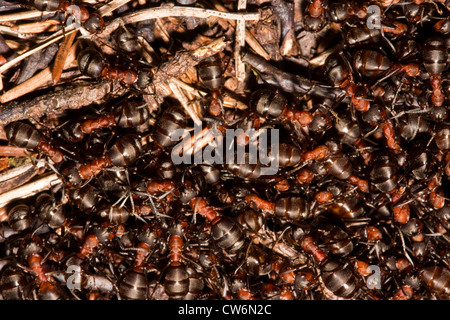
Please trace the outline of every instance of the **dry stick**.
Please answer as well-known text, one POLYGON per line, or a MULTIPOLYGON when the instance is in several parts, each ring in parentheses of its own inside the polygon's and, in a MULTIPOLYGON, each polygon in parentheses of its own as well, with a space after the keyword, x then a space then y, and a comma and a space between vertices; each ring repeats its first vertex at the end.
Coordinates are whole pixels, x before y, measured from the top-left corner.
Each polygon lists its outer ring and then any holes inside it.
MULTIPOLYGON (((13 157, 25 157, 30 155, 26 148, 12 146, 8 145, 9 146, 0 146, 0 156, 13 157)), ((1 178, 0 180, 1 182, 1 178)))
POLYGON ((26 171, 8 180, 0 182, 0 194, 2 194, 18 187, 26 183, 32 179, 32 178, 38 174, 38 169, 34 167, 31 167, 26 171))
POLYGON ((0 25, 0 34, 2 34, 2 36, 10 36, 15 37, 21 39, 28 39, 33 38, 33 39, 37 36, 33 34, 26 34, 20 33, 16 31, 12 30, 10 26, 6 26, 0 25))
POLYGON ((12 40, 6 40, 5 42, 9 48, 19 54, 20 54, 30 49, 30 47, 29 43, 22 40, 16 40, 18 41, 12 40))
POLYGON ((232 20, 260 20, 260 13, 230 13, 213 10, 199 8, 193 7, 181 7, 175 6, 171 8, 154 8, 144 9, 130 14, 118 19, 122 20, 124 24, 135 23, 146 20, 151 19, 161 18, 168 17, 185 17, 208 18, 212 16, 215 17, 232 20))
MULTIPOLYGON (((242 18, 236 21, 235 37, 236 35, 234 52, 236 77, 238 82, 238 88, 242 88, 242 84, 245 79, 245 66, 241 59, 241 49, 245 44, 245 22, 242 18)), ((242 11, 246 9, 246 0, 238 0, 238 11, 242 11)))
MULTIPOLYGON (((123 95, 127 91, 126 87, 115 81, 108 80, 95 85, 89 84, 70 88, 64 88, 52 93, 23 102, 19 102, 13 101, 0 107, 0 125, 5 125, 10 122, 30 118, 39 118, 50 112, 56 112, 68 109, 77 109, 91 104, 95 102, 100 103, 104 102, 110 94, 123 95)), ((223 36, 202 47, 195 50, 179 52, 170 60, 162 64, 155 73, 153 84, 156 86, 168 83, 171 78, 180 76, 203 59, 213 55, 224 50, 227 44, 223 36)), ((50 79, 51 75, 50 69, 48 69, 48 74, 46 79, 50 79)))
POLYGON ((100 104, 105 102, 112 96, 123 96, 129 89, 115 81, 106 80, 99 83, 84 83, 76 84, 71 87, 66 87, 60 88, 54 92, 48 94, 24 101, 12 101, 0 107, 0 125, 4 126, 10 122, 17 121, 24 119, 35 118, 37 119, 51 112, 60 112, 67 109, 78 109, 95 103, 100 104))
MULTIPOLYGON (((259 55, 268 61, 271 59, 270 56, 264 48, 253 35, 246 27, 245 30, 245 40, 249 46, 251 48, 259 55)), ((228 12, 228 10, 221 4, 215 0, 211 0, 211 2, 215 9, 222 12, 228 12)), ((228 23, 230 23, 232 27, 236 27, 236 23, 232 20, 228 23)))
POLYGON ((172 91, 174 95, 179 101, 184 109, 194 122, 196 126, 200 126, 202 122, 194 111, 190 108, 189 103, 187 98, 178 87, 174 82, 170 81, 169 86, 172 91))
MULTIPOLYGON (((0 97, 0 103, 5 103, 13 100, 28 93, 33 91, 38 88, 49 83, 52 79, 52 71, 50 67, 47 67, 36 75, 6 92, 0 97)), ((71 64, 76 58, 76 54, 77 42, 67 51, 67 57, 65 61, 64 68, 68 68, 71 64)))
POLYGON ((44 160, 40 160, 34 164, 32 163, 28 163, 15 168, 10 169, 7 171, 0 173, 0 182, 3 182, 14 178, 33 168, 37 169, 40 168, 44 167, 46 163, 45 162, 44 160))
POLYGON ((42 21, 30 23, 21 24, 13 27, 11 27, 11 30, 21 33, 30 33, 35 34, 45 32, 55 32, 57 31, 59 26, 61 26, 61 21, 53 20, 45 20, 47 21, 42 21))
POLYGON ((34 195, 40 192, 47 190, 56 185, 62 182, 59 177, 55 174, 50 174, 39 179, 15 189, 11 190, 0 195, 0 208, 3 207, 15 199, 21 199, 29 197, 34 195))
POLYGON ((73 51, 74 54, 77 46, 72 46, 75 39, 77 33, 75 32, 65 38, 60 46, 54 62, 52 70, 52 74, 53 84, 57 84, 60 79, 62 73, 65 68, 69 66, 69 64, 75 59, 75 55, 69 59, 68 59, 70 52, 71 46, 74 50, 73 51))
POLYGON ((100 16, 104 16, 109 14, 113 11, 125 4, 131 1, 132 0, 114 0, 112 1, 98 9, 97 12, 100 16))
POLYGON ((192 94, 197 97, 201 97, 207 95, 207 92, 199 89, 195 88, 192 86, 177 78, 174 78, 170 80, 179 87, 186 91, 192 94))
POLYGON ((216 39, 206 45, 191 51, 180 51, 170 60, 161 64, 155 73, 154 80, 154 84, 162 83, 165 84, 169 82, 173 78, 184 74, 192 67, 196 66, 201 60, 223 51, 228 44, 224 37, 216 39))
POLYGON ((65 33, 64 34, 61 30, 61 35, 59 31, 54 35, 48 38, 47 38, 45 42, 32 49, 17 57, 11 60, 5 64, 0 67, 0 74, 3 73, 10 68, 19 62, 38 51, 41 50, 46 47, 53 43, 58 41, 64 37, 72 33, 77 31, 79 28, 73 29, 72 25, 65 29, 65 33))
POLYGON ((21 12, 3 15, 0 16, 0 23, 5 22, 12 21, 25 20, 40 17, 47 15, 54 14, 57 12, 55 11, 43 11, 33 10, 31 11, 21 12))
POLYGON ((159 57, 153 48, 148 42, 146 39, 141 36, 138 36, 138 40, 141 46, 142 50, 142 54, 145 61, 151 65, 156 65, 159 63, 160 59, 159 57))
POLYGON ((162 39, 166 44, 170 44, 171 40, 170 34, 167 31, 162 22, 160 18, 157 18, 156 21, 155 27, 158 32, 159 32, 160 36, 162 39))

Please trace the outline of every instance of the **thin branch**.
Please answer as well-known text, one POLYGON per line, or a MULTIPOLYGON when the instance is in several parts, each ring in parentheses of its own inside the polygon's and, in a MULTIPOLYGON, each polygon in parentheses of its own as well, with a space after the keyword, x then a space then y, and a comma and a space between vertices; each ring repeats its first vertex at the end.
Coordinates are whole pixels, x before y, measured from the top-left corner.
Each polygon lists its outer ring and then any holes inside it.
POLYGON ((4 193, 0 195, 0 208, 3 207, 12 201, 16 199, 21 199, 25 198, 30 197, 40 192, 47 190, 56 185, 62 182, 59 177, 55 174, 50 174, 20 187, 4 193))
MULTIPOLYGON (((256 53, 268 61, 271 59, 270 56, 264 48, 253 35, 246 27, 245 29, 245 40, 249 47, 253 49, 255 53, 256 53)), ((216 0, 211 0, 211 2, 215 9, 222 12, 229 12, 223 5, 216 0)), ((231 26, 235 28, 236 27, 236 23, 234 20, 230 20, 229 22, 231 26)))
POLYGON ((98 14, 103 17, 111 13, 118 8, 122 6, 131 1, 132 0, 114 0, 103 6, 97 10, 98 14))
POLYGON ((116 81, 107 80, 99 83, 80 83, 73 86, 60 88, 54 92, 24 101, 12 101, 0 107, 0 125, 5 125, 13 121, 17 121, 32 118, 39 118, 51 112, 60 112, 67 109, 78 109, 96 103, 100 104, 106 102, 111 95, 121 96, 126 93, 128 89, 116 81))
MULTIPOLYGON (((238 82, 238 88, 240 89, 242 88, 242 84, 245 79, 245 66, 242 61, 241 56, 241 50, 245 44, 245 22, 242 18, 236 21, 235 38, 235 46, 234 50, 235 66, 236 77, 238 82)), ((241 11, 246 9, 246 0, 238 0, 238 10, 241 11)))
POLYGON ((174 82, 170 81, 169 83, 169 87, 170 87, 174 95, 179 101, 186 112, 191 118, 197 126, 201 126, 202 121, 199 118, 189 105, 189 102, 187 98, 184 94, 174 82))
MULTIPOLYGON (((47 84, 50 84, 52 77, 52 71, 51 67, 48 67, 43 70, 31 78, 16 86, 3 94, 0 98, 0 103, 5 103, 13 100, 37 89, 47 84)), ((68 50, 67 54, 68 54, 64 65, 64 69, 69 67, 76 58, 76 49, 78 44, 76 43, 68 50)))
POLYGON ((79 28, 73 29, 73 25, 72 25, 65 29, 65 33, 63 33, 49 37, 45 42, 32 49, 13 59, 8 62, 0 67, 0 74, 3 73, 10 68, 19 62, 36 52, 58 41, 69 34, 74 33, 72 32, 77 32, 79 28))
POLYGON ((0 182, 3 182, 14 178, 33 168, 40 168, 44 167, 45 163, 45 161, 43 160, 39 160, 38 162, 34 164, 32 163, 28 163, 15 168, 10 169, 4 172, 0 173, 0 182))
POLYGON ((46 20, 44 21, 35 22, 29 23, 21 24, 11 27, 11 30, 15 31, 19 33, 33 33, 35 34, 45 32, 56 32, 61 25, 61 21, 53 20, 46 20))
POLYGON ((193 7, 181 7, 175 6, 171 8, 154 8, 144 9, 130 14, 125 16, 117 19, 122 20, 124 24, 136 23, 142 21, 150 19, 162 18, 169 17, 185 17, 189 16, 199 18, 204 18, 215 17, 232 20, 260 20, 260 13, 230 13, 213 10, 199 8, 193 7))
POLYGON ((57 12, 55 11, 45 11, 31 10, 33 11, 20 12, 9 14, 1 15, 0 18, 0 23, 11 21, 26 20, 41 17, 47 15, 55 14, 57 12))

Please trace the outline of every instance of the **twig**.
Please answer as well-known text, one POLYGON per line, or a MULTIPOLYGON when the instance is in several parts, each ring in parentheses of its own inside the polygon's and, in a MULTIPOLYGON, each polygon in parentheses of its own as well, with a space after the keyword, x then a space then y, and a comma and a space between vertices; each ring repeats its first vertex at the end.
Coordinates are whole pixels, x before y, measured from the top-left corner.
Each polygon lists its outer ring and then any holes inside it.
POLYGON ((30 23, 21 24, 16 26, 11 27, 11 30, 21 33, 32 33, 37 34, 35 33, 50 32, 56 32, 61 25, 61 22, 56 20, 45 20, 47 21, 42 21, 30 23))
POLYGON ((25 171, 8 180, 0 182, 0 194, 2 194, 18 187, 26 183, 39 173, 39 171, 37 167, 31 166, 25 171))
POLYGON ((185 17, 189 16, 199 18, 204 18, 215 17, 232 20, 259 20, 260 16, 259 13, 230 13, 213 10, 199 8, 193 7, 181 7, 175 6, 171 8, 154 8, 144 9, 130 14, 123 17, 119 18, 125 24, 135 23, 146 20, 151 19, 170 17, 185 17))
POLYGON ((106 101, 112 95, 120 96, 126 93, 127 89, 118 82, 106 80, 96 84, 88 83, 82 83, 69 87, 60 88, 54 92, 38 97, 24 101, 12 101, 0 107, 0 125, 3 126, 13 121, 32 118, 39 118, 50 112, 59 112, 68 109, 76 109, 96 103, 100 104, 106 101))
MULTIPOLYGON (((0 156, 13 157, 22 157, 29 156, 30 154, 27 150, 26 148, 17 147, 13 146, 0 146, 0 156)), ((1 182, 1 178, 0 180, 1 182)))
POLYGON ((21 199, 29 197, 34 195, 40 192, 47 190, 56 185, 62 182, 59 177, 55 174, 50 174, 20 187, 4 193, 0 195, 0 208, 3 207, 12 201, 16 199, 21 199))
MULTIPOLYGON (((235 68, 236 76, 238 83, 238 88, 242 89, 242 84, 245 79, 245 66, 241 59, 241 50, 245 44, 245 22, 242 18, 236 21, 235 38, 236 36, 235 43, 234 53, 235 63, 235 68)), ((238 0, 238 10, 240 11, 246 9, 246 0, 238 0)))
POLYGON ((52 75, 53 83, 56 84, 60 79, 62 72, 64 68, 69 66, 69 65, 75 58, 75 50, 77 46, 72 46, 76 36, 75 32, 64 38, 64 39, 59 49, 54 62, 52 70, 52 75), (70 49, 71 47, 73 53, 69 59, 70 49))
POLYGON ((182 92, 177 85, 177 84, 172 81, 169 82, 169 87, 170 87, 174 95, 181 104, 184 109, 194 122, 196 126, 201 126, 202 121, 199 118, 195 112, 190 108, 188 99, 187 98, 182 92))
MULTIPOLYGON (((246 27, 245 30, 245 40, 249 47, 253 49, 256 53, 268 61, 271 59, 270 56, 264 48, 253 35, 246 27)), ((215 0, 211 0, 211 2, 216 10, 223 12, 228 12, 228 10, 220 3, 215 0)), ((230 20, 229 22, 232 27, 236 27, 236 24, 234 20, 230 20)))
MULTIPOLYGON (((43 70, 31 78, 16 86, 10 90, 4 93, 0 98, 0 103, 6 103, 35 90, 40 87, 47 84, 51 81, 52 77, 52 71, 50 67, 48 67, 43 70)), ((64 69, 69 67, 76 57, 77 42, 67 52, 67 57, 64 65, 64 69)))
POLYGON ((158 30, 163 41, 167 44, 168 44, 171 42, 171 38, 169 34, 165 28, 160 18, 158 18, 156 19, 156 23, 155 27, 157 31, 158 30))
POLYGON ((10 68, 19 62, 36 52, 43 49, 51 44, 56 42, 63 38, 63 37, 72 33, 78 31, 79 28, 73 29, 73 25, 72 25, 65 29, 65 33, 63 33, 49 37, 45 42, 32 49, 13 59, 8 62, 0 67, 0 74, 3 73, 10 68))
POLYGON ((1 15, 0 18, 0 23, 11 21, 26 20, 34 18, 41 17, 47 15, 55 14, 55 11, 43 11, 33 10, 31 11, 14 13, 10 14, 1 15))
POLYGON ((97 11, 100 16, 105 16, 109 14, 113 11, 131 1, 132 0, 114 0, 112 1, 98 9, 97 11))
POLYGON ((179 51, 173 58, 166 62, 162 64, 157 70, 154 77, 154 84, 161 83, 168 83, 172 77, 178 77, 186 73, 188 69, 197 65, 201 60, 211 56, 224 50, 228 43, 225 39, 225 36, 217 39, 206 45, 194 50, 190 51, 179 51))
POLYGON ((15 37, 21 39, 35 38, 37 36, 33 34, 28 34, 20 33, 16 31, 12 30, 12 28, 8 26, 0 25, 0 34, 3 36, 7 35, 15 37))
POLYGON ((14 178, 33 168, 40 168, 44 167, 45 163, 45 161, 43 160, 39 160, 38 162, 34 164, 32 163, 28 163, 15 168, 10 169, 7 171, 0 173, 0 182, 3 182, 14 178))

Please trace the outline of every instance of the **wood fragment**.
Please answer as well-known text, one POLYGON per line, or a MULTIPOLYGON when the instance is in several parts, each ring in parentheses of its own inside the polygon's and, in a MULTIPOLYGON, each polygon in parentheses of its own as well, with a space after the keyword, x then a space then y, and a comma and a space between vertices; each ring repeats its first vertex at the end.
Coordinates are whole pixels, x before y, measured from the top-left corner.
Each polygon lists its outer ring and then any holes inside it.
POLYGON ((9 191, 21 186, 29 181, 38 174, 38 172, 37 168, 33 167, 32 167, 20 174, 8 180, 0 182, 0 194, 3 194, 9 191))
POLYGON ((223 51, 228 43, 225 38, 226 37, 222 37, 212 41, 212 42, 195 50, 189 51, 181 51, 177 52, 173 58, 166 62, 161 64, 157 70, 154 77, 154 83, 162 82, 163 83, 168 83, 171 78, 178 77, 181 75, 186 73, 188 69, 195 66, 203 59, 214 55, 215 54, 223 51))
POLYGON ((59 178, 56 174, 51 174, 42 177, 35 181, 31 182, 27 184, 4 193, 0 194, 0 208, 5 206, 9 203, 17 199, 21 199, 33 196, 43 191, 48 190, 52 187, 63 182, 59 178))
POLYGON ((52 70, 52 76, 53 84, 57 84, 61 76, 62 72, 66 65, 67 60, 69 65, 74 59, 75 57, 75 50, 76 46, 74 46, 72 56, 69 62, 68 57, 71 51, 70 49, 75 39, 77 32, 73 32, 64 39, 60 47, 56 56, 54 64, 52 70))
POLYGON ((104 16, 108 15, 114 11, 115 10, 131 1, 132 0, 114 0, 112 1, 111 1, 97 10, 98 14, 103 17, 104 16))
POLYGON ((42 21, 17 25, 11 28, 11 30, 16 31, 20 33, 37 33, 35 34, 46 32, 54 32, 61 28, 61 21, 53 20, 44 20, 46 21, 42 21))
POLYGON ((170 87, 174 95, 180 103, 186 112, 191 118, 194 122, 196 126, 201 126, 202 122, 196 113, 192 109, 189 105, 189 102, 187 98, 177 85, 174 82, 170 81, 169 83, 169 87, 170 87))
MULTIPOLYGON (((52 72, 50 67, 48 67, 43 70, 31 78, 16 86, 3 94, 0 98, 0 102, 5 103, 9 102, 37 89, 45 85, 50 84, 52 77, 52 72)), ((76 42, 67 52, 66 62, 65 60, 64 68, 68 68, 72 62, 76 59, 76 49, 78 45, 76 42)))
POLYGON ((13 157, 25 157, 30 155, 26 148, 17 147, 7 145, 9 146, 0 146, 0 156, 13 157))
POLYGON ((110 96, 121 96, 126 93, 128 89, 116 81, 105 80, 94 84, 90 82, 84 83, 83 82, 77 83, 72 86, 64 87, 44 95, 24 101, 12 101, 0 106, 0 125, 3 126, 13 121, 17 121, 25 119, 34 118, 38 119, 43 116, 51 112, 60 112, 69 109, 78 109, 95 103, 100 104, 108 100, 110 96))
POLYGON ((78 29, 79 28, 73 29, 72 25, 65 29, 65 34, 60 34, 54 35, 48 38, 41 44, 40 44, 34 48, 22 54, 14 59, 9 61, 5 64, 1 66, 0 67, 0 74, 3 73, 10 68, 29 56, 38 51, 60 40, 65 36, 77 31, 78 29), (70 28, 72 30, 67 30, 70 28))
POLYGON ((54 15, 56 11, 44 11, 32 10, 30 11, 13 13, 11 14, 0 15, 0 23, 2 23, 10 21, 14 21, 25 20, 41 17, 48 15, 54 15))
POLYGON ((171 8, 152 8, 140 10, 136 12, 127 15, 123 17, 119 18, 125 24, 136 23, 144 20, 161 18, 168 17, 184 17, 188 16, 200 18, 204 18, 215 17, 232 20, 259 20, 259 13, 234 13, 224 12, 213 10, 205 9, 194 7, 183 7, 175 6, 171 8))
MULTIPOLYGON (((243 87, 243 83, 245 79, 245 66, 241 59, 241 50, 245 44, 245 21, 242 19, 236 21, 235 36, 235 46, 234 50, 235 68, 236 77, 238 82, 237 91, 242 93, 243 87)), ((238 10, 241 11, 246 9, 246 0, 238 0, 238 10)))
MULTIPOLYGON (((255 53, 259 55, 268 61, 270 60, 270 56, 264 48, 253 35, 246 27, 245 29, 245 40, 249 47, 253 49, 255 53)), ((216 0, 211 0, 211 2, 216 10, 223 12, 228 12, 228 10, 220 3, 216 0)), ((235 28, 236 24, 234 20, 230 20, 229 22, 231 26, 235 28)))

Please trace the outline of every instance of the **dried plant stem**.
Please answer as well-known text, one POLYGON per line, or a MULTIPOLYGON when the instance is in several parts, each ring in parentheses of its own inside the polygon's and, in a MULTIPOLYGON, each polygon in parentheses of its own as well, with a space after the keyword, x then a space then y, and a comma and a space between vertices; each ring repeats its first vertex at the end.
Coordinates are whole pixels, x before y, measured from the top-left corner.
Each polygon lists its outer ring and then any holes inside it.
POLYGON ((98 13, 100 16, 104 16, 109 14, 113 11, 131 1, 132 0, 114 0, 112 1, 98 9, 98 13))
POLYGON ((33 168, 40 168, 44 167, 45 163, 45 161, 43 160, 39 160, 38 162, 34 164, 32 163, 28 163, 18 167, 10 169, 0 174, 0 182, 3 182, 14 178, 33 168))
MULTIPOLYGON (((107 80, 97 83, 82 83, 76 84, 72 87, 65 87, 48 94, 24 101, 12 101, 0 107, 0 125, 5 125, 13 121, 18 121, 24 119, 35 118, 37 119, 51 112, 60 112, 67 109, 76 109, 96 103, 100 104, 104 102, 112 96, 121 96, 127 92, 127 88, 116 82, 107 80)), ((49 74, 51 78, 51 71, 49 74)))
POLYGON ((47 190, 56 185, 62 182, 59 177, 55 174, 50 174, 20 187, 9 191, 2 194, 0 194, 0 208, 6 206, 10 202, 16 199, 21 199, 25 198, 30 197, 40 192, 47 190))
POLYGON ((0 23, 11 21, 25 20, 44 16, 46 15, 55 14, 55 11, 45 11, 31 10, 33 11, 20 12, 9 14, 1 15, 0 18, 0 23))
POLYGON ((75 32, 65 37, 60 47, 56 56, 54 64, 52 70, 52 77, 54 85, 58 82, 65 67, 68 67, 69 65, 75 58, 76 45, 72 46, 76 36, 76 32, 75 32), (69 60, 70 49, 72 48, 72 54, 69 60))
MULTIPOLYGON (((245 44, 245 21, 241 19, 236 21, 235 38, 234 58, 235 60, 235 70, 236 76, 238 83, 238 88, 242 88, 243 81, 245 80, 245 66, 242 61, 241 56, 241 49, 245 44)), ((238 10, 241 11, 246 9, 246 0, 238 0, 238 10)))
MULTIPOLYGON (((269 61, 271 59, 270 56, 264 48, 253 35, 246 27, 245 30, 245 40, 249 47, 253 49, 257 54, 264 58, 264 59, 269 61)), ((211 2, 216 10, 220 11, 221 12, 228 12, 228 10, 220 3, 215 0, 211 0, 211 2)), ((236 27, 236 23, 234 20, 230 20, 229 22, 232 27, 236 27)))
MULTIPOLYGON (((30 154, 27 150, 27 149, 19 147, 11 146, 7 145, 9 146, 0 146, 0 156, 13 157, 22 157, 29 156, 30 154)), ((0 180, 1 182, 1 178, 0 180)))
POLYGON ((8 62, 0 67, 0 74, 3 73, 10 68, 19 62, 38 51, 43 49, 51 44, 56 42, 63 38, 63 37, 79 30, 77 29, 79 28, 73 29, 70 27, 66 28, 64 35, 63 33, 53 36, 48 39, 43 43, 32 49, 13 59, 8 62), (73 30, 68 30, 69 28, 73 30))
MULTIPOLYGON (((46 68, 31 78, 27 80, 8 91, 3 94, 0 98, 0 103, 6 103, 35 90, 38 88, 50 83, 52 79, 52 69, 49 67, 46 68)), ((68 68, 73 61, 76 59, 76 54, 77 42, 67 51, 67 57, 65 61, 64 68, 68 68)))
POLYGON ((185 110, 186 112, 191 118, 194 121, 195 125, 200 126, 202 122, 195 112, 192 109, 189 105, 189 102, 187 98, 184 94, 174 82, 170 81, 169 83, 169 87, 170 87, 174 95, 180 102, 182 106, 185 110))
POLYGON ((45 20, 47 21, 42 21, 30 23, 21 24, 13 27, 11 27, 11 30, 21 33, 32 33, 37 34, 35 33, 50 32, 54 32, 58 30, 58 27, 62 26, 61 25, 61 21, 53 20, 45 20))
POLYGON ((259 13, 231 13, 199 8, 193 7, 181 7, 175 6, 171 8, 154 8, 144 9, 125 16, 117 19, 121 19, 124 24, 135 23, 146 20, 151 19, 161 18, 168 17, 185 17, 189 16, 199 18, 204 18, 215 17, 232 20, 259 20, 260 16, 259 13))

